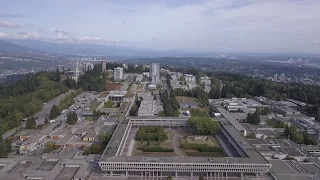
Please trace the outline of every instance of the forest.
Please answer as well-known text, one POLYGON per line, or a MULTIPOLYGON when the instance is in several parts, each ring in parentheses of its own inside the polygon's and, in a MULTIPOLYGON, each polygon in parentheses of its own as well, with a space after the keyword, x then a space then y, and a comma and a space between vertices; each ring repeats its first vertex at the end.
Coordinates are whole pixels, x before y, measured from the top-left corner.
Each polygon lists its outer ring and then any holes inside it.
POLYGON ((45 102, 49 101, 62 93, 67 92, 68 88, 60 82, 60 75, 56 72, 39 72, 34 75, 30 76, 15 83, 7 87, 1 87, 0 90, 0 136, 6 131, 15 127, 19 126, 22 119, 29 117, 40 110, 45 102))
POLYGON ((92 91, 101 92, 105 90, 106 74, 103 74, 101 68, 101 64, 96 64, 93 69, 85 72, 84 75, 81 75, 78 80, 77 86, 78 88, 82 88, 85 91, 92 91))

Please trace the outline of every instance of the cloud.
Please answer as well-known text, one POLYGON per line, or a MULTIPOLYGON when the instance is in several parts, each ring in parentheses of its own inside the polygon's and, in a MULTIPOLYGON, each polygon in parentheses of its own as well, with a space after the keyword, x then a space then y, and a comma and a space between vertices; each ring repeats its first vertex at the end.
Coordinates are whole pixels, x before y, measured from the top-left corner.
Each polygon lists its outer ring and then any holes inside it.
POLYGON ((33 32, 27 32, 11 33, 2 33, 4 32, 0 33, 0 38, 5 39, 36 39, 40 40, 45 38, 41 35, 37 33, 33 32))
POLYGON ((320 44, 320 41, 314 41, 314 43, 318 44, 319 42, 320 44))
POLYGON ((12 22, 6 21, 0 21, 0 27, 9 28, 20 28, 21 26, 12 22))
POLYGON ((56 30, 53 32, 60 34, 68 34, 68 32, 63 30, 56 30))
POLYGON ((55 36, 45 36, 36 32, 26 32, 10 33, 0 32, 0 38, 3 39, 19 39, 26 40, 24 39, 40 40, 52 42, 67 43, 77 43, 96 44, 116 44, 123 43, 122 41, 113 39, 110 39, 95 37, 94 38, 85 36, 86 37, 69 37, 60 33, 59 33, 55 36))
POLYGON ((17 14, 4 13, 0 13, 0 18, 17 18, 22 16, 17 14))

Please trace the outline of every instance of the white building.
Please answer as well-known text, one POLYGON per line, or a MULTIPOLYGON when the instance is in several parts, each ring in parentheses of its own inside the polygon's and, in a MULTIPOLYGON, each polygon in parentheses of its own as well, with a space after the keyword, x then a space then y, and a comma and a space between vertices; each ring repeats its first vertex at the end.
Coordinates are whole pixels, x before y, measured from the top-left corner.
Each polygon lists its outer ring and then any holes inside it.
POLYGON ((91 63, 87 62, 82 62, 81 67, 82 65, 82 71, 85 72, 93 69, 94 67, 95 66, 91 63))
POLYGON ((202 83, 205 84, 211 84, 211 79, 208 77, 200 77, 202 83))
POLYGON ((106 66, 107 62, 106 61, 102 61, 102 72, 106 72, 106 68, 107 70, 106 66))
POLYGON ((196 81, 196 77, 194 75, 190 74, 184 74, 184 77, 187 82, 195 82, 196 81))
POLYGON ((160 73, 160 65, 157 63, 152 63, 150 66, 150 79, 152 83, 157 83, 159 81, 160 73))
POLYGON ((115 68, 114 69, 114 80, 116 81, 120 81, 124 79, 124 77, 123 68, 119 67, 115 68))

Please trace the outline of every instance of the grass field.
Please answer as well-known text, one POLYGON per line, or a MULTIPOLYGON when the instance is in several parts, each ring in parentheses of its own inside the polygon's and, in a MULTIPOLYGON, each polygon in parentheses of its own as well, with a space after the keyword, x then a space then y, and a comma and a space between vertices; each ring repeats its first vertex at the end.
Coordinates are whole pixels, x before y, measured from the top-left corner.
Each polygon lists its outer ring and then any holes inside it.
POLYGON ((211 136, 201 136, 195 135, 190 132, 184 131, 177 131, 179 139, 179 150, 183 152, 188 156, 207 156, 220 157, 224 157, 225 155, 225 153, 207 152, 200 152, 196 149, 188 149, 180 148, 180 145, 183 144, 205 144, 208 146, 222 147, 216 138, 217 137, 211 136))
POLYGON ((88 121, 94 121, 96 119, 93 117, 86 117, 85 119, 88 121))
POLYGON ((103 102, 98 102, 97 101, 93 102, 90 106, 90 109, 93 110, 94 110, 103 102))
POLYGON ((178 131, 179 141, 180 144, 184 144, 187 143, 192 144, 190 143, 203 144, 207 144, 209 146, 215 146, 220 147, 220 145, 217 139, 213 136, 201 136, 195 135, 190 132, 180 131, 178 131))
POLYGON ((103 108, 113 108, 114 106, 114 102, 109 100, 110 101, 108 101, 104 104, 103 108))
POLYGON ((190 102, 194 102, 199 103, 199 102, 196 98, 183 96, 176 96, 176 100, 179 102, 186 102, 184 103, 190 102))
MULTIPOLYGON (((148 147, 147 144, 148 143, 146 141, 143 141, 142 145, 140 141, 135 141, 135 142, 132 154, 134 156, 175 156, 177 155, 173 152, 144 152, 140 149, 138 148, 148 147)), ((163 142, 153 142, 149 147, 155 147, 159 146, 163 148, 173 148, 172 135, 171 131, 166 131, 166 132, 168 136, 168 140, 167 140, 163 142)))

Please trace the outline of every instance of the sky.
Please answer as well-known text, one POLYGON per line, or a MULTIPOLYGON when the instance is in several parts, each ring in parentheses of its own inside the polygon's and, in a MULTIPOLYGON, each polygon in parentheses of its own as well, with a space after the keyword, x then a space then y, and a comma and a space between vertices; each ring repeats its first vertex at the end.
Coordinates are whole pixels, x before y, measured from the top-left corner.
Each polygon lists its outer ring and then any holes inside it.
POLYGON ((293 52, 320 53, 320 0, 315 0, 1 0, 0 11, 0 39, 32 39, 63 43, 103 44, 110 45, 149 48, 163 50, 184 50, 212 52, 216 51, 229 52, 293 52))

